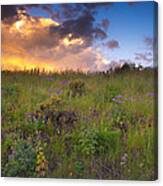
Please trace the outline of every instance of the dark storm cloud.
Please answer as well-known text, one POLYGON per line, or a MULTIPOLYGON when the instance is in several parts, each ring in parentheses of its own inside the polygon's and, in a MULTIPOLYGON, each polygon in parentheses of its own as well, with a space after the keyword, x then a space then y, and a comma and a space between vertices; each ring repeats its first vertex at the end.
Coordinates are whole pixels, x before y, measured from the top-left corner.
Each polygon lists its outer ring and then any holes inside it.
POLYGON ((94 30, 95 36, 96 38, 103 39, 107 38, 107 34, 102 30, 99 28, 95 28, 94 30))
POLYGON ((84 37, 86 40, 85 44, 86 42, 89 46, 91 44, 94 38, 103 39, 107 37, 106 31, 105 33, 107 27, 109 23, 107 19, 103 21, 103 26, 95 26, 95 21, 94 16, 97 12, 99 7, 107 7, 105 6, 112 4, 110 3, 70 3, 68 4, 61 4, 60 7, 61 5, 60 17, 64 20, 61 26, 57 27, 51 27, 50 30, 51 33, 56 32, 60 33, 62 37, 70 33, 72 34, 73 38, 84 37))
MULTIPOLYGON (((13 5, 3 6, 2 9, 2 19, 7 19, 8 23, 17 21, 19 18, 17 10, 24 10, 24 14, 30 19, 31 15, 28 15, 28 10, 32 8, 40 8, 44 11, 48 13, 51 18, 55 20, 56 18, 59 22, 63 23, 59 26, 50 26, 49 30, 50 32, 49 33, 53 35, 53 33, 58 34, 58 38, 62 38, 66 36, 70 33, 72 34, 72 38, 77 38, 81 37, 85 39, 85 43, 87 46, 91 44, 94 38, 99 39, 104 39, 108 36, 107 35, 105 31, 109 24, 109 21, 106 19, 103 20, 101 25, 98 26, 94 24, 95 22, 94 14, 95 14, 99 7, 103 7, 110 6, 110 3, 71 3, 67 4, 60 4, 58 5, 59 9, 57 10, 49 4, 37 5, 39 4, 25 5, 13 5)), ((37 18, 31 17, 37 21, 37 18)))
POLYGON ((77 19, 71 19, 63 22, 61 25, 56 27, 57 26, 52 26, 50 27, 50 31, 51 33, 55 32, 60 33, 60 35, 64 36, 70 33, 73 33, 73 36, 76 37, 80 37, 82 34, 82 36, 86 34, 87 34, 89 35, 92 31, 93 23, 94 19, 91 14, 86 14, 82 16, 77 19))
MULTIPOLYGON (((17 11, 20 10, 25 10, 23 6, 21 5, 2 5, 1 8, 1 20, 5 22, 7 24, 11 24, 18 20, 19 19, 17 11)), ((27 15, 24 11, 23 14, 28 16, 28 13, 27 15)))
MULTIPOLYGON (((7 24, 12 24, 20 19, 18 11, 21 11, 21 15, 25 15, 26 17, 30 19, 31 16, 27 13, 27 9, 34 7, 38 7, 38 5, 2 5, 1 8, 1 17, 2 21, 3 21, 7 24)), ((37 17, 33 18, 33 19, 37 20, 37 17)))
POLYGON ((81 16, 82 14, 88 12, 93 15, 95 15, 97 12, 99 8, 107 8, 114 3, 105 2, 103 3, 74 3, 60 4, 61 9, 60 10, 61 17, 67 19, 74 17, 74 16, 77 17, 81 16))
POLYGON ((2 5, 1 8, 1 19, 4 20, 6 18, 10 18, 16 16, 17 16, 17 8, 19 8, 15 5, 2 5))
POLYGON ((71 3, 69 4, 62 4, 60 5, 61 9, 60 14, 61 12, 61 17, 66 18, 72 18, 73 16, 78 17, 83 10, 83 8, 82 4, 77 4, 71 3))
POLYGON ((95 9, 100 7, 104 7, 108 8, 110 6, 114 4, 111 2, 102 2, 100 3, 82 3, 83 7, 84 6, 89 10, 95 10, 95 9))
POLYGON ((52 35, 58 33, 61 37, 65 37, 67 35, 71 33, 72 34, 72 38, 77 38, 81 37, 86 39, 87 44, 90 45, 94 38, 104 39, 108 36, 107 35, 103 30, 98 27, 95 27, 93 23, 94 23, 95 20, 91 13, 86 12, 78 18, 76 19, 72 19, 65 21, 59 26, 50 26, 49 30, 52 35))
POLYGON ((117 40, 110 40, 112 41, 108 41, 106 44, 106 46, 110 49, 120 48, 119 43, 117 40))

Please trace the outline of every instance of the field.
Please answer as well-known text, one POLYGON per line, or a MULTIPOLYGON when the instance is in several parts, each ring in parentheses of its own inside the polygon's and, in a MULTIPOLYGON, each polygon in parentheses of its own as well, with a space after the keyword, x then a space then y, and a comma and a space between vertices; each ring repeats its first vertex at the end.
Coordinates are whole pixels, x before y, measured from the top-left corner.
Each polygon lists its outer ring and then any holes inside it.
POLYGON ((2 141, 1 146, 1 154, 2 176, 15 177, 42 177, 65 178, 106 179, 149 180, 157 179, 157 125, 156 94, 154 78, 154 73, 152 69, 140 71, 128 71, 120 73, 114 73, 110 75, 104 74, 87 74, 70 72, 59 74, 42 74, 22 72, 2 72, 2 83, 1 90, 2 95, 1 106, 2 114, 1 137, 2 141))

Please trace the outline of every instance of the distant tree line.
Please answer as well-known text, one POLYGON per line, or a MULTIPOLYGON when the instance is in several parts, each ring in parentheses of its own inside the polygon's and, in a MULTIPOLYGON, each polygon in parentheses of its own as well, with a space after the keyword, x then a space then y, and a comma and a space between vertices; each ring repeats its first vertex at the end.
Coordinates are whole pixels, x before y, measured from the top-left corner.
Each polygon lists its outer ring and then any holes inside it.
POLYGON ((28 69, 24 68, 24 71, 15 69, 14 71, 4 70, 2 70, 2 72, 9 73, 15 72, 23 74, 38 75, 51 75, 60 74, 64 75, 69 74, 81 74, 79 75, 85 74, 89 75, 94 74, 102 74, 106 75, 115 74, 121 73, 129 71, 137 71, 150 70, 154 69, 153 70, 157 71, 157 67, 144 67, 141 65, 136 66, 134 63, 126 63, 122 64, 117 64, 116 66, 112 67, 105 71, 100 71, 92 72, 90 71, 86 72, 86 73, 79 69, 74 71, 75 70, 69 69, 62 71, 59 72, 47 70, 44 67, 43 69, 37 68, 28 69))

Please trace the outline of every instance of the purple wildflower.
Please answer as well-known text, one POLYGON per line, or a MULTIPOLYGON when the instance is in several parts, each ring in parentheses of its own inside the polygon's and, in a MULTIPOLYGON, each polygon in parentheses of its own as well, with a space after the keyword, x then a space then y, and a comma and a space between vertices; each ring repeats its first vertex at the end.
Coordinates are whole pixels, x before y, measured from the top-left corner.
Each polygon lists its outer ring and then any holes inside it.
POLYGON ((69 83, 69 81, 68 80, 64 80, 60 82, 60 84, 65 85, 69 83))
POLYGON ((119 95, 115 96, 115 98, 123 98, 123 96, 122 95, 119 95))
POLYGON ((125 101, 122 100, 123 96, 121 95, 119 95, 117 96, 113 98, 112 97, 112 101, 118 104, 121 104, 125 101))
POLYGON ((116 101, 116 99, 114 98, 112 98, 112 101, 116 101))
POLYGON ((63 93, 62 90, 58 89, 56 92, 57 95, 61 95, 63 93))
POLYGON ((148 95, 146 96, 154 97, 155 95, 155 93, 154 92, 150 92, 146 94, 148 95))
POLYGON ((124 102, 120 100, 115 100, 115 103, 120 104, 122 104, 124 102))

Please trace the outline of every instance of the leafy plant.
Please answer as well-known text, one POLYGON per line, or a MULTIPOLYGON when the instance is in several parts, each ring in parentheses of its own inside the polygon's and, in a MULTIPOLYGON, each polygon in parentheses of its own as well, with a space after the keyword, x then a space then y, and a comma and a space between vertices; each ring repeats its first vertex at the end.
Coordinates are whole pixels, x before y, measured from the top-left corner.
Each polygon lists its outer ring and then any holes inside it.
POLYGON ((82 176, 84 171, 84 165, 82 161, 76 161, 74 167, 75 171, 77 175, 78 176, 82 176))
POLYGON ((78 133, 77 141, 75 145, 76 150, 79 152, 83 155, 88 156, 92 156, 96 154, 106 154, 106 153, 110 156, 115 155, 119 152, 120 146, 120 138, 121 134, 120 131, 116 131, 102 130, 99 129, 94 127, 82 127, 82 128, 79 134, 78 133))
POLYGON ((98 144, 97 139, 97 131, 95 128, 87 127, 83 127, 85 126, 81 127, 81 130, 79 134, 77 139, 77 143, 75 145, 75 149, 82 154, 87 156, 91 156, 95 154, 96 150, 97 142, 98 144))
POLYGON ((2 174, 3 176, 12 177, 31 177, 35 176, 35 170, 36 158, 36 154, 34 149, 32 146, 32 145, 25 141, 22 140, 17 143, 13 156, 13 157, 5 166, 3 172, 2 170, 2 174))

